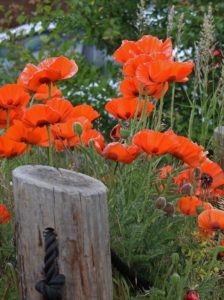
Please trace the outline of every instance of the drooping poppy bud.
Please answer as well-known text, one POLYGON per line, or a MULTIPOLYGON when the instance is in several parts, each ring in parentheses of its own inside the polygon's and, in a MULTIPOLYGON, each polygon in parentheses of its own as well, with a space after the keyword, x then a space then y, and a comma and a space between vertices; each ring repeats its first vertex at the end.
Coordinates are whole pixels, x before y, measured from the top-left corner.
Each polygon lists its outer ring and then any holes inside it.
POLYGON ((166 203, 166 198, 164 197, 159 197, 155 202, 157 208, 159 209, 163 209, 165 207, 166 203))
POLYGON ((192 185, 190 183, 186 183, 182 186, 181 191, 181 193, 185 195, 189 195, 190 196, 192 192, 192 185))
POLYGON ((189 290, 186 294, 184 298, 184 300, 200 300, 198 292, 195 290, 189 290))
POLYGON ((175 210, 174 205, 171 203, 167 203, 165 207, 164 206, 163 210, 166 214, 168 216, 172 216, 174 214, 175 210))
POLYGON ((178 273, 174 273, 172 274, 170 279, 172 284, 175 285, 177 285, 180 281, 180 277, 178 273))
POLYGON ((73 128, 74 132, 77 136, 81 136, 82 132, 83 132, 83 128, 81 124, 79 122, 75 122, 73 125, 73 128))
POLYGON ((130 136, 130 130, 126 128, 120 128, 120 132, 121 138, 126 139, 130 136))

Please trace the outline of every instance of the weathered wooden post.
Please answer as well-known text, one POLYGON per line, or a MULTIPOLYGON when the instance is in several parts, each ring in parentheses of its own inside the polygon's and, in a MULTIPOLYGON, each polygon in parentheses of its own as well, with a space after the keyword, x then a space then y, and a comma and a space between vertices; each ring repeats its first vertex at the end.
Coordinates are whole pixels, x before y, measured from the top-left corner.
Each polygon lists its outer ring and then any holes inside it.
POLYGON ((215 127, 214 134, 214 141, 215 143, 214 148, 215 154, 217 158, 218 161, 222 167, 223 169, 224 167, 224 126, 220 126, 216 128, 215 127))
POLYGON ((16 236, 20 291, 20 300, 41 300, 45 298, 34 288, 37 282, 45 279, 43 271, 45 254, 43 232, 47 228, 53 228, 57 234, 58 246, 58 264, 59 272, 65 276, 65 282, 63 300, 112 300, 112 285, 111 264, 107 207, 106 196, 106 188, 102 183, 95 179, 85 175, 67 170, 54 168, 46 166, 28 166, 17 167, 13 172, 13 178, 15 205, 16 236))

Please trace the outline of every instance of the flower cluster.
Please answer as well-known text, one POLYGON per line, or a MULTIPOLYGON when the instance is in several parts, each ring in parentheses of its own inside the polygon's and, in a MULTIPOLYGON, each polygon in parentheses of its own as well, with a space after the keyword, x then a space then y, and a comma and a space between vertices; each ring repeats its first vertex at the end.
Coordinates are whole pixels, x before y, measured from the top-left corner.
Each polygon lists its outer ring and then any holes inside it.
POLYGON ((74 106, 67 100, 62 97, 62 92, 56 87, 54 83, 59 80, 67 79, 76 74, 78 68, 75 61, 63 57, 51 58, 42 61, 37 67, 29 63, 21 73, 16 84, 8 84, 0 88, 0 121, 1 127, 6 129, 5 135, 0 137, 0 157, 9 158, 23 154, 31 149, 31 145, 37 145, 43 147, 50 147, 55 146, 56 150, 62 150, 68 145, 72 148, 77 144, 83 143, 87 146, 90 139, 96 140, 97 149, 101 149, 104 144, 103 136, 97 131, 92 129, 92 121, 100 116, 91 106, 85 104, 74 106), (74 128, 75 123, 81 124, 83 130, 80 136, 75 133, 74 128))
POLYGON ((213 221, 209 223, 208 220, 212 220, 211 214, 220 215, 221 219, 223 214, 220 210, 212 208, 217 198, 224 196, 224 172, 220 166, 216 163, 207 158, 207 153, 203 147, 193 142, 186 137, 177 135, 171 130, 160 132, 155 130, 142 128, 132 136, 132 130, 130 130, 129 145, 126 143, 127 139, 122 130, 122 120, 131 123, 132 118, 140 122, 144 112, 146 119, 155 108, 152 103, 148 101, 149 97, 154 101, 164 96, 167 91, 170 82, 186 82, 194 66, 193 62, 178 62, 174 61, 171 39, 168 39, 164 42, 153 36, 148 35, 135 42, 131 41, 124 41, 120 47, 115 51, 114 56, 115 60, 122 65, 123 73, 125 77, 121 83, 120 90, 123 96, 122 98, 112 99, 105 107, 109 113, 119 120, 120 124, 116 125, 111 132, 111 138, 115 141, 107 145, 103 151, 104 157, 121 162, 129 164, 139 156, 144 157, 153 157, 168 154, 182 161, 184 170, 177 175, 172 175, 173 167, 167 166, 161 169, 160 179, 163 180, 169 175, 173 176, 173 183, 177 185, 177 193, 186 195, 180 199, 176 208, 182 213, 188 215, 199 215, 198 222, 200 230, 208 232, 213 232, 218 229, 223 230, 219 221, 219 226, 214 226, 213 221), (207 222, 202 223, 200 219, 207 220, 207 222))
MULTIPOLYGON (((59 81, 69 79, 77 73, 78 67, 74 61, 62 56, 49 58, 36 65, 28 64, 20 74, 16 84, 6 84, 0 88, 0 127, 4 130, 4 135, 0 136, 0 158, 10 158, 30 152, 33 146, 49 148, 49 164, 53 166, 52 155, 53 150, 61 152, 69 148, 71 151, 75 149, 79 150, 89 146, 90 141, 100 156, 106 160, 111 160, 125 164, 149 162, 162 155, 168 155, 173 161, 178 160, 182 162, 182 170, 178 173, 174 166, 168 165, 160 169, 159 181, 161 194, 165 186, 164 182, 170 175, 176 188, 176 193, 178 198, 177 209, 181 214, 197 216, 199 228, 207 235, 212 234, 218 230, 224 230, 224 212, 215 208, 215 201, 220 197, 224 197, 224 172, 218 164, 210 160, 204 147, 193 142, 189 138, 176 134, 171 130, 159 131, 159 127, 154 125, 150 130, 147 124, 148 120, 152 113, 161 121, 161 108, 158 113, 156 109, 157 103, 162 103, 163 98, 167 91, 171 82, 186 82, 194 66, 193 62, 179 62, 174 60, 171 40, 162 41, 150 35, 146 35, 137 41, 124 41, 114 54, 115 60, 121 64, 124 77, 120 86, 122 97, 110 100, 105 107, 106 111, 119 121, 111 132, 112 142, 106 144, 103 135, 93 128, 93 121, 99 117, 99 113, 89 105, 83 104, 75 106, 63 97, 62 93, 55 84, 59 81)), ((0 224, 8 221, 10 216, 5 206, 0 206, 0 224)), ((161 198, 156 207, 165 205, 164 198, 161 198)), ((171 208, 173 214, 173 207, 168 203, 165 208, 171 208)), ((170 210, 166 210, 168 217, 170 210)))

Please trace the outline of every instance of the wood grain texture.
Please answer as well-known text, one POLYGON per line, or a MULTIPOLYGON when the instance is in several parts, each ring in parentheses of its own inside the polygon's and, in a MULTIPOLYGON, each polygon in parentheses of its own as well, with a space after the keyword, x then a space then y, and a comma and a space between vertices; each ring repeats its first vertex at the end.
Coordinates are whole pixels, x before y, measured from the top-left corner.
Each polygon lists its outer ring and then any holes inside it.
POLYGON ((54 228, 58 236, 59 252, 59 270, 66 278, 63 300, 112 300, 112 282, 109 235, 107 203, 106 198, 106 187, 99 181, 85 175, 62 169, 57 169, 45 166, 23 166, 13 170, 13 180, 15 204, 16 233, 18 268, 19 272, 20 294, 20 300, 42 300, 42 296, 35 290, 35 283, 43 278, 43 274, 44 247, 43 232, 45 228, 50 227, 54 228))

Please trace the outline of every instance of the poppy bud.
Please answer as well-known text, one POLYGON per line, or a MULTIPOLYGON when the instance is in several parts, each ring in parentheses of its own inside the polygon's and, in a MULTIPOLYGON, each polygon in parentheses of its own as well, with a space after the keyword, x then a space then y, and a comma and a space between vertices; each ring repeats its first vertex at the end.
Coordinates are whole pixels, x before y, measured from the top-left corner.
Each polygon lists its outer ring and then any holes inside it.
POLYGON ((159 209, 163 209, 165 207, 166 203, 166 198, 164 197, 159 197, 155 202, 157 208, 159 209))
POLYGON ((164 206, 163 210, 166 214, 168 216, 172 216, 173 215, 175 211, 174 206, 172 203, 167 203, 165 207, 164 206))
POLYGON ((189 195, 190 196, 192 192, 192 185, 190 183, 186 183, 182 186, 181 191, 181 193, 187 195, 189 195))
POLYGON ((178 273, 174 273, 172 274, 170 280, 171 278, 171 282, 173 285, 177 285, 180 281, 180 277, 178 273))
POLYGON ((116 141, 117 139, 117 141, 120 140, 121 137, 120 132, 121 126, 122 125, 118 124, 117 125, 113 127, 110 133, 110 135, 111 139, 116 141))
POLYGON ((179 254, 175 252, 175 254, 174 252, 171 256, 172 264, 175 265, 179 262, 179 254))
POLYGON ((184 300, 200 300, 198 292, 194 290, 191 290, 187 292, 184 298, 184 300))
POLYGON ((76 121, 73 125, 73 129, 75 134, 80 137, 83 131, 83 128, 81 124, 77 122, 76 121))
POLYGON ((129 137, 130 133, 129 129, 125 128, 120 128, 120 134, 121 138, 126 139, 129 137))

